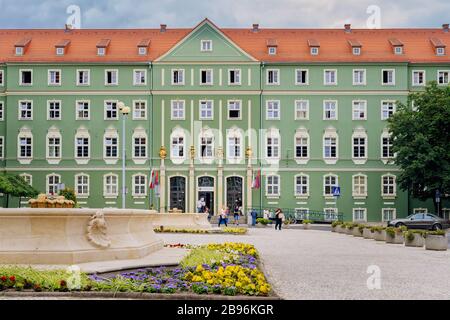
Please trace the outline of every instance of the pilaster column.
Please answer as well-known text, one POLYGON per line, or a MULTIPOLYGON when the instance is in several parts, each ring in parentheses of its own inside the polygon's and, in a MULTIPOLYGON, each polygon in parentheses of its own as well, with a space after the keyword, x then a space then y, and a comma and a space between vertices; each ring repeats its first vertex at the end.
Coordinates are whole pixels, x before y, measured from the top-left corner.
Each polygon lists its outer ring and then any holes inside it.
POLYGON ((161 160, 160 171, 159 187, 160 195, 160 213, 165 213, 166 211, 166 186, 165 188, 166 181, 165 160, 165 159, 167 155, 166 150, 164 146, 161 146, 159 154, 161 160))
POLYGON ((218 148, 217 156, 218 160, 218 169, 217 190, 217 207, 215 211, 215 215, 218 215, 220 211, 224 204, 224 190, 223 185, 224 187, 223 170, 223 148, 222 146, 218 148))
POLYGON ((189 189, 188 193, 189 201, 189 205, 188 212, 191 213, 197 212, 196 208, 195 181, 194 161, 195 157, 195 147, 191 145, 190 152, 190 156, 189 177, 189 189))
POLYGON ((250 147, 248 147, 246 151, 246 155, 248 163, 247 168, 247 178, 246 191, 247 195, 246 200, 246 204, 247 210, 251 208, 252 206, 252 185, 253 181, 252 180, 253 176, 252 167, 252 151, 250 147))

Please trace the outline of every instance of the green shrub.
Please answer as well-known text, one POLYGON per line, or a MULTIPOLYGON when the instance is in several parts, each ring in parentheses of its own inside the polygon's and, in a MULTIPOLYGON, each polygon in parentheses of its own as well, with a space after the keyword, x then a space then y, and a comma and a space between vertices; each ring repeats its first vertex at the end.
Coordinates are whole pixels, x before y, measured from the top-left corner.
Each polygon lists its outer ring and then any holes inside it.
POLYGON ((443 230, 438 230, 434 231, 429 231, 425 232, 423 236, 426 238, 428 235, 445 236, 446 236, 446 232, 443 230))
POLYGON ((381 226, 374 226, 370 227, 370 229, 372 233, 377 232, 381 233, 384 229, 385 231, 385 228, 381 226))
POLYGON ((64 196, 66 200, 70 200, 74 201, 75 205, 77 205, 77 200, 76 195, 74 190, 70 188, 66 188, 64 189, 59 191, 59 195, 62 196, 64 196))
POLYGON ((365 225, 359 225, 358 228, 360 233, 362 234, 364 230, 366 227, 365 225))
POLYGON ((271 221, 269 219, 259 218, 258 218, 256 222, 263 225, 268 225, 271 221))
POLYGON ((311 220, 303 220, 302 223, 305 224, 311 224, 314 222, 311 220))
POLYGON ((333 221, 332 224, 333 229, 334 228, 343 224, 343 222, 339 221, 333 221))

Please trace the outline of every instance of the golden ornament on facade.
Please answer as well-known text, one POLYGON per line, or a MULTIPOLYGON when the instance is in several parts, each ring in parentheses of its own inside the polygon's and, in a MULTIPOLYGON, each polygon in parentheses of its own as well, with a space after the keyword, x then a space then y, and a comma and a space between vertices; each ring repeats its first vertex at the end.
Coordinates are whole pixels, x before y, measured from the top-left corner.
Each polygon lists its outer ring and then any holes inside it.
POLYGON ((196 147, 192 146, 190 148, 190 155, 191 159, 194 159, 195 157, 195 148, 196 147))
POLYGON ((161 159, 165 159, 167 156, 167 152, 165 147, 163 146, 160 147, 159 155, 161 159))
POLYGON ((222 147, 218 147, 217 150, 216 154, 217 158, 221 159, 222 157, 223 159, 224 153, 223 149, 222 147))
POLYGON ((252 157, 252 151, 251 147, 248 147, 246 150, 246 158, 249 159, 252 157))

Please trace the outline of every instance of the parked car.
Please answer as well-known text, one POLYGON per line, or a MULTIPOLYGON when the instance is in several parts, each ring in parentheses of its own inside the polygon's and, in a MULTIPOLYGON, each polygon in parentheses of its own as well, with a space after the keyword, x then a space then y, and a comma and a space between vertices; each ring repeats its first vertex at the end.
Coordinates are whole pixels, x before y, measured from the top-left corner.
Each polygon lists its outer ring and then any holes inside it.
POLYGON ((434 214, 426 213, 416 213, 418 214, 413 214, 405 218, 401 219, 396 219, 388 222, 388 227, 398 227, 405 226, 411 229, 439 230, 446 229, 450 228, 450 220, 443 219, 434 214))

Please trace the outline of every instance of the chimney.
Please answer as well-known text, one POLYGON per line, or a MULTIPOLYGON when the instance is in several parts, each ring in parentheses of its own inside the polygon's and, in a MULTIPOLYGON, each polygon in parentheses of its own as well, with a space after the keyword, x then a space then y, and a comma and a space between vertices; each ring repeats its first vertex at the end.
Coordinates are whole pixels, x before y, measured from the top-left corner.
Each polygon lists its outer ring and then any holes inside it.
POLYGON ((449 24, 447 23, 448 24, 443 24, 442 27, 444 32, 449 32, 449 24))
POLYGON ((351 24, 346 24, 344 25, 345 31, 346 33, 350 33, 351 31, 351 24))
POLYGON ((160 24, 160 32, 165 32, 167 29, 167 24, 160 24))
POLYGON ((259 30, 259 24, 253 24, 253 28, 252 31, 254 32, 258 32, 259 30))

